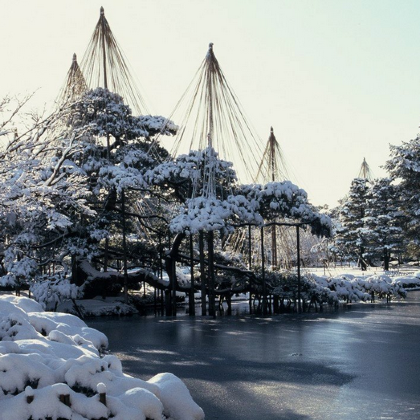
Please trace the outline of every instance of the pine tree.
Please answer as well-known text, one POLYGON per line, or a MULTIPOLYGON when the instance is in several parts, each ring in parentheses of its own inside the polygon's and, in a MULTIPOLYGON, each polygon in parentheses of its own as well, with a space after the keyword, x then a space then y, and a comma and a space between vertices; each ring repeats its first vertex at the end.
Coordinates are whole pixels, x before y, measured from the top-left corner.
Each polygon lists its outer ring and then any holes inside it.
POLYGON ((355 178, 352 182, 348 196, 341 205, 339 211, 339 226, 337 226, 335 239, 336 245, 340 249, 342 254, 357 258, 359 264, 362 270, 366 270, 367 264, 365 257, 365 250, 367 242, 364 219, 366 212, 369 188, 368 181, 362 178, 355 178))
POLYGON ((391 183, 391 179, 387 178, 383 178, 375 181, 371 187, 366 209, 364 223, 366 228, 365 235, 367 242, 368 252, 369 258, 382 258, 385 270, 388 272, 391 253, 401 251, 402 241, 402 229, 400 225, 402 216, 401 212, 398 210, 397 187, 391 183))
MULTIPOLYGON (((149 225, 142 223, 139 208, 144 206, 150 211, 149 218, 153 217, 155 204, 150 195, 150 187, 145 174, 157 165, 159 160, 167 158, 168 153, 153 141, 156 134, 165 135, 175 134, 177 128, 171 121, 159 116, 134 116, 129 106, 125 104, 122 97, 106 89, 98 88, 86 93, 72 105, 71 113, 68 124, 75 133, 81 131, 85 133, 79 152, 74 154, 73 161, 89 178, 92 195, 89 204, 100 216, 84 222, 85 235, 95 254, 94 262, 106 271, 109 264, 118 269, 122 260, 124 267, 124 275, 126 284, 129 245, 127 238, 129 231, 135 239, 136 247, 142 238, 147 237, 149 225)), ((147 251, 136 253, 144 257, 152 251, 151 240, 147 251)), ((83 277, 76 282, 83 283, 83 277)))
POLYGON ((410 256, 417 259, 420 257, 420 138, 419 136, 414 139, 406 142, 399 146, 390 145, 391 159, 387 161, 385 167, 389 173, 391 178, 396 183, 396 201, 403 217, 403 228, 407 251, 410 256))

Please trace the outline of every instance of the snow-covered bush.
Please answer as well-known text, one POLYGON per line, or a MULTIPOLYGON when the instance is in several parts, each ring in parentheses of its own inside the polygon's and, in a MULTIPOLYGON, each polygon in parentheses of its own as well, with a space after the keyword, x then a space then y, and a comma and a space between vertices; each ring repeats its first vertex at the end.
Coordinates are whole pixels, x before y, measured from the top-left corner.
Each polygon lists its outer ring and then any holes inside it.
POLYGON ((33 296, 37 302, 41 303, 44 309, 55 310, 59 303, 66 299, 76 299, 81 296, 80 288, 75 285, 70 283, 69 279, 61 278, 59 275, 54 277, 34 282, 30 287, 30 290, 33 294, 33 296))
POLYGON ((420 288, 420 271, 416 271, 412 276, 402 276, 394 277, 392 280, 393 286, 398 287, 396 286, 406 289, 420 288))
MULTIPOLYGON (((352 274, 341 274, 333 277, 316 275, 316 274, 304 274, 301 279, 301 297, 305 305, 308 304, 323 304, 336 305, 342 302, 364 302, 371 301, 376 297, 381 298, 391 299, 391 297, 406 297, 406 292, 403 286, 402 278, 398 278, 392 279, 386 275, 356 276, 352 274)), ((298 290, 297 277, 295 274, 285 273, 273 273, 267 275, 268 281, 275 285, 274 286, 272 293, 290 302, 296 302, 298 290)), ((408 285, 420 280, 413 277, 403 279, 408 285)))
POLYGON ((169 373, 159 374, 147 381, 132 377, 123 373, 121 363, 117 357, 103 354, 108 342, 105 335, 89 327, 81 320, 74 315, 44 312, 41 305, 30 299, 3 295, 0 300, 0 418, 4 420, 49 419, 56 420, 60 419, 89 420, 93 419, 136 420, 142 419, 163 420, 201 420, 205 418, 202 409, 193 401, 187 388, 180 379, 169 373))

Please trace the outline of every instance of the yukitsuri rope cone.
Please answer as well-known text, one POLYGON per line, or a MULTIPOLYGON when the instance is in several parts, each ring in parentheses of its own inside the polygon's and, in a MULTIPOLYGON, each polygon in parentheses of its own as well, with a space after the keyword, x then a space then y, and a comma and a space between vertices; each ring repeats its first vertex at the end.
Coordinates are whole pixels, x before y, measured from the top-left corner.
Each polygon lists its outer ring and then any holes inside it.
POLYGON ((88 89, 85 79, 81 70, 78 63, 76 54, 73 54, 72 62, 68 72, 63 86, 59 94, 57 102, 58 102, 58 105, 67 104, 73 103, 85 93, 88 89))
POLYGON ((149 113, 144 99, 137 86, 134 78, 130 71, 127 60, 122 50, 118 44, 113 34, 110 26, 105 16, 104 8, 100 8, 100 17, 96 25, 90 41, 81 62, 81 69, 85 78, 87 86, 92 89, 102 87, 123 97, 126 104, 130 105, 134 114, 140 115, 149 113))
POLYGON ((177 104, 170 118, 178 123, 180 127, 171 151, 172 156, 187 153, 191 150, 203 150, 208 147, 212 147, 221 159, 232 162, 241 183, 249 183, 254 181, 262 155, 262 142, 252 128, 248 121, 237 97, 231 88, 214 53, 212 42, 206 55, 189 86, 177 104))
POLYGON ((366 159, 364 158, 359 171, 358 178, 361 178, 366 180, 370 182, 372 182, 374 178, 373 174, 370 168, 370 167, 366 161, 366 159))

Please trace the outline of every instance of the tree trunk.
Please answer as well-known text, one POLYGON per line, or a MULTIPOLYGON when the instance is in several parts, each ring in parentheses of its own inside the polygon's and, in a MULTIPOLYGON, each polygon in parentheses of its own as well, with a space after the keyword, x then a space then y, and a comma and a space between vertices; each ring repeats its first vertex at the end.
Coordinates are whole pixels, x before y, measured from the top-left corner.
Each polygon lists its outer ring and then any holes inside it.
MULTIPOLYGON (((165 266, 173 293, 172 300, 176 300, 176 287, 177 281, 176 277, 175 262, 179 254, 179 248, 182 242, 185 237, 185 233, 178 233, 173 242, 172 247, 168 254, 166 255, 165 260, 165 266)), ((172 305, 173 310, 176 309, 176 301, 172 303, 173 304, 165 307, 167 308, 172 305)), ((174 313, 170 315, 175 315, 174 313)), ((169 314, 166 315, 170 316, 169 314)))
POLYGON ((389 271, 390 255, 387 248, 384 248, 384 269, 385 271, 389 271))
POLYGON ((362 271, 366 271, 367 269, 367 265, 363 257, 364 251, 364 247, 360 247, 360 252, 359 257, 361 269, 362 271))

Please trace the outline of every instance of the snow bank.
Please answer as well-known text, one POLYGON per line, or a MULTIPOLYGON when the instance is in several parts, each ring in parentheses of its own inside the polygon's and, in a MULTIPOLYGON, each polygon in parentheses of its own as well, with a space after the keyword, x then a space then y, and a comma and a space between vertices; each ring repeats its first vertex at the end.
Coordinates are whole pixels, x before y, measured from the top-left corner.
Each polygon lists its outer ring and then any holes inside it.
POLYGON ((30 299, 21 297, 1 296, 0 301, 0 393, 0 420, 48 419, 56 420, 60 418, 76 420, 107 419, 111 417, 115 420, 201 420, 205 418, 202 409, 193 401, 189 392, 185 385, 180 379, 169 373, 160 374, 146 381, 124 374, 120 360, 113 355, 103 355, 108 343, 107 337, 102 333, 89 327, 77 317, 69 314, 44 312, 41 305, 30 299))

